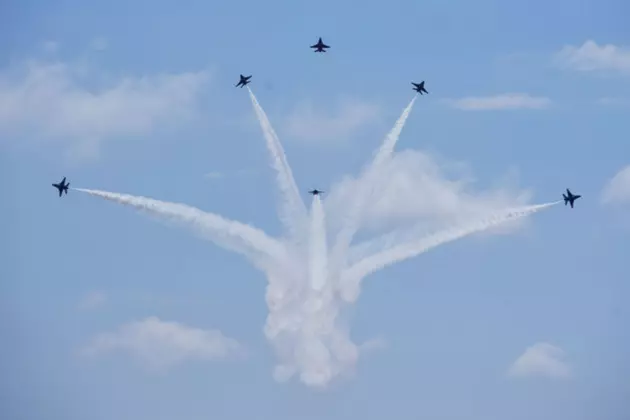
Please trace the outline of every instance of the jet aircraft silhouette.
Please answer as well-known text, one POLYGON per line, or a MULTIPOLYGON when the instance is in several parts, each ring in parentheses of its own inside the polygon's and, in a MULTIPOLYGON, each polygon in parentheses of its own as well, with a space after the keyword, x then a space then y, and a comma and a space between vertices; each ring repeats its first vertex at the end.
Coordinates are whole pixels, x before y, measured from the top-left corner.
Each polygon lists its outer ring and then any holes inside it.
POLYGON ((574 201, 582 196, 580 195, 573 195, 567 187, 566 192, 567 192, 566 196, 563 192, 563 197, 565 206, 569 203, 572 209, 574 206, 574 201))
POLYGON ((422 81, 422 82, 418 84, 413 82, 410 83, 413 85, 414 85, 413 91, 414 90, 422 95, 423 95, 423 92, 428 94, 429 93, 424 87, 425 81, 422 81))
POLYGON ((59 197, 61 197, 63 191, 67 196, 68 190, 68 186, 69 188, 70 183, 67 183, 66 185, 66 177, 63 177, 62 181, 58 184, 54 184, 54 183, 51 185, 58 189, 59 193, 59 197))
POLYGON ((326 52, 326 49, 331 47, 323 43, 322 39, 320 36, 317 43, 309 47, 315 49, 314 52, 326 52))
POLYGON ((236 87, 240 86, 241 88, 250 83, 250 80, 248 80, 252 77, 251 75, 246 77, 241 74, 240 77, 240 81, 234 86, 236 87))
POLYGON ((319 195, 323 193, 324 193, 324 191, 320 191, 316 189, 309 191, 309 193, 315 196, 315 195, 319 195))

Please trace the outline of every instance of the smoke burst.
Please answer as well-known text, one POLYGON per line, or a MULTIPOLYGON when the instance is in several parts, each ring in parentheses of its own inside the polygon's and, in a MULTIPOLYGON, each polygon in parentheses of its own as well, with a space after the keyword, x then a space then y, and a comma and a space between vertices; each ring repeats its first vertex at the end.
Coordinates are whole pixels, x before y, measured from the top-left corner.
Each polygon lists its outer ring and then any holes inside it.
POLYGON ((336 377, 352 369, 359 359, 361 347, 352 341, 348 330, 339 319, 340 310, 358 299, 361 281, 367 276, 390 265, 418 255, 440 245, 547 208, 558 203, 513 208, 519 198, 490 193, 474 194, 466 190, 463 182, 448 180, 433 160, 421 152, 394 155, 393 150, 416 99, 411 101, 367 167, 357 179, 340 182, 332 188, 328 206, 314 195, 309 215, 300 195, 280 142, 262 108, 250 90, 250 97, 268 146, 280 193, 279 214, 286 231, 282 238, 273 238, 256 228, 181 204, 169 203, 148 198, 86 189, 77 190, 141 210, 186 226, 225 249, 240 253, 267 276, 266 300, 269 311, 263 331, 276 351, 279 361, 274 370, 274 377, 282 382, 297 374, 302 382, 310 386, 324 387, 336 377), (374 240, 352 245, 353 236, 362 228, 376 224, 385 225, 394 220, 410 222, 414 228, 388 233, 374 240), (334 242, 328 244, 329 230, 337 231, 334 242), (400 218, 402 208, 407 212, 400 218))

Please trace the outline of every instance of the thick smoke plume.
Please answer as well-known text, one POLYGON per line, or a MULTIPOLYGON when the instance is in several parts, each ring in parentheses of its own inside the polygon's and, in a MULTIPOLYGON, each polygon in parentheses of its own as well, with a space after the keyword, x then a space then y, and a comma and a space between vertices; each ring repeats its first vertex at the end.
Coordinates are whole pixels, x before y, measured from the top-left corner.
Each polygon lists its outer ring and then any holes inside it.
POLYGON ((324 205, 319 196, 314 196, 309 214, 300 195, 280 142, 263 110, 250 89, 252 105, 262 128, 277 176, 277 185, 281 194, 279 210, 286 232, 281 238, 272 238, 259 229, 184 205, 96 190, 78 189, 83 192, 122 204, 183 225, 226 249, 240 253, 265 274, 268 281, 266 296, 269 313, 263 331, 276 351, 279 361, 273 376, 282 382, 296 375, 307 385, 323 387, 336 377, 350 371, 358 361, 361 348, 354 343, 339 317, 342 306, 356 301, 359 295, 361 281, 367 276, 390 265, 421 254, 435 247, 525 216, 549 207, 557 203, 528 206, 521 205, 522 195, 510 197, 502 193, 471 193, 464 182, 448 180, 430 157, 419 152, 393 155, 394 148, 415 101, 414 97, 358 179, 341 182, 331 189, 331 205, 324 205), (411 223, 411 228, 382 235, 375 240, 352 245, 353 236, 369 224, 386 225, 393 220, 401 220, 411 223), (330 229, 337 232, 332 243, 328 243, 327 233, 330 229))

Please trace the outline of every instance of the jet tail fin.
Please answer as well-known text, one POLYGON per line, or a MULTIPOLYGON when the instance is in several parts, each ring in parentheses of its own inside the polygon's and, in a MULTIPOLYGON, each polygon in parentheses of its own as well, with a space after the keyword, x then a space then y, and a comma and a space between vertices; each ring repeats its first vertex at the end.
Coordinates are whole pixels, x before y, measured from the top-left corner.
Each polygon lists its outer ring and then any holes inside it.
POLYGON ((564 194, 562 194, 564 201, 565 206, 566 206, 569 200, 569 198, 564 194))

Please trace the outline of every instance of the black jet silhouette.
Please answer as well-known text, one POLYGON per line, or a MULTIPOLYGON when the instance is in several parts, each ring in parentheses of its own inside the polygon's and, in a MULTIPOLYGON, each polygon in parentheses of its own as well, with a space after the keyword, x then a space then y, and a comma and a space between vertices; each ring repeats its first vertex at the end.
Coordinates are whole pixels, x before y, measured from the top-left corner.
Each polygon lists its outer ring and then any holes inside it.
POLYGON ((322 39, 320 36, 317 43, 309 47, 315 49, 314 52, 326 52, 326 49, 331 47, 323 43, 322 39))
POLYGON ((68 193, 68 188, 70 184, 70 183, 65 184, 66 180, 66 177, 63 177, 62 181, 58 184, 54 184, 54 183, 51 185, 58 189, 59 193, 59 197, 63 196, 62 195, 62 192, 68 193))
POLYGON ((249 79, 252 77, 251 75, 246 77, 241 74, 240 77, 240 81, 234 86, 236 87, 240 86, 241 88, 250 83, 249 79))
POLYGON ((309 193, 315 196, 315 195, 319 195, 323 193, 324 193, 324 191, 320 191, 320 190, 315 189, 310 191, 309 192, 309 193))
POLYGON ((414 85, 413 91, 414 90, 422 95, 423 95, 423 92, 428 94, 429 93, 424 87, 425 81, 422 81, 422 82, 418 84, 413 82, 410 83, 413 85, 414 85))
POLYGON ((567 195, 563 194, 563 197, 565 206, 569 203, 572 209, 574 206, 574 201, 582 196, 580 195, 573 195, 568 188, 566 189, 567 195))

